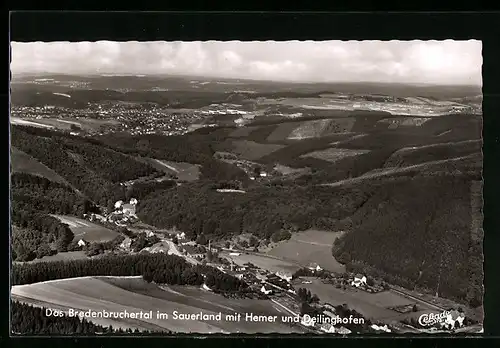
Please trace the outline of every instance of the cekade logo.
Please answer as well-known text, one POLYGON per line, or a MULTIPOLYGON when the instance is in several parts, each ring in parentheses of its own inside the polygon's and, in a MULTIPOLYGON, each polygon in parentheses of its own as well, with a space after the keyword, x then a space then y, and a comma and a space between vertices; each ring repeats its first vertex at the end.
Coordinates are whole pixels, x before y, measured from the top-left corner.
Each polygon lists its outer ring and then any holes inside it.
POLYGON ((451 312, 449 311, 444 311, 441 313, 437 314, 431 313, 427 314, 423 314, 419 317, 418 322, 421 326, 432 326, 438 323, 445 322, 449 315, 451 316, 451 312))
POLYGON ((433 326, 440 323, 442 327, 450 329, 455 329, 457 322, 459 327, 462 327, 464 323, 465 315, 462 313, 454 311, 444 311, 438 314, 434 313, 423 314, 419 317, 418 322, 421 326, 428 327, 433 326))

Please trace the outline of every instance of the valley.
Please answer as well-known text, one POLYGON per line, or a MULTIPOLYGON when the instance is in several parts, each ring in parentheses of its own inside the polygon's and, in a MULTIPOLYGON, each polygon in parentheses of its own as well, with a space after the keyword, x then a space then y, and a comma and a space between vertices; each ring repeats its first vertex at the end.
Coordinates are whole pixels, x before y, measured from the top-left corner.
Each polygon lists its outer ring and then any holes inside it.
MULTIPOLYGON (((466 87, 440 93, 433 88, 328 84, 316 85, 239 82, 240 92, 231 84, 178 78, 150 79, 146 77, 53 77, 51 81, 17 80, 13 85, 11 132, 12 255, 18 282, 12 285, 12 298, 26 304, 55 309, 154 311, 193 313, 252 313, 260 315, 323 313, 329 305, 338 313, 355 313, 374 323, 387 325, 395 332, 413 332, 421 329, 414 322, 419 315, 437 310, 422 299, 433 295, 439 308, 481 311, 483 291, 481 222, 482 126, 480 90, 466 87), (117 265, 121 257, 133 259, 136 268, 113 270, 105 262, 117 265), (364 290, 352 284, 359 274, 374 282, 364 290), (319 301, 304 300, 298 292, 302 287, 318 297, 319 301), (67 277, 58 278, 59 266, 67 277), (158 263, 166 266, 155 272, 158 263)), ((323 332, 325 328, 283 324, 153 320, 91 320, 94 324, 136 330, 209 333, 256 333, 323 332)), ((350 331, 364 333, 376 330, 369 325, 348 327, 350 331)), ((483 322, 476 314, 470 326, 483 322)))

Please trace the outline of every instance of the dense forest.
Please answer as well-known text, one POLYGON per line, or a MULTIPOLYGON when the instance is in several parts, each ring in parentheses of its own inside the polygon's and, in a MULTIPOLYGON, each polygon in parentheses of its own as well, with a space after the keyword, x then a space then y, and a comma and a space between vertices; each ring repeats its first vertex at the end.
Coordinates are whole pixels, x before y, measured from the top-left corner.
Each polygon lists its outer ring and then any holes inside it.
POLYGON ((261 238, 271 238, 273 234, 285 230, 295 231, 317 226, 328 227, 335 229, 339 220, 353 214, 360 205, 368 198, 370 193, 375 188, 360 188, 350 189, 331 188, 319 186, 304 187, 290 186, 281 186, 259 187, 249 190, 244 194, 223 194, 199 184, 186 184, 172 189, 153 193, 139 203, 137 209, 138 216, 147 223, 164 228, 176 227, 184 231, 192 238, 202 234, 216 238, 223 238, 244 233, 250 233, 261 238))
POLYGON ((362 271, 383 277, 386 281, 409 288, 421 287, 431 289, 441 295, 465 301, 475 307, 482 303, 482 254, 481 241, 474 241, 471 237, 471 215, 470 190, 471 180, 468 176, 448 175, 447 176, 415 177, 410 181, 405 178, 396 178, 391 185, 382 186, 349 220, 346 226, 349 231, 336 241, 333 250, 334 256, 354 271, 362 271))
POLYGON ((124 334, 166 334, 171 332, 153 332, 146 330, 141 331, 128 329, 124 330, 120 328, 114 328, 111 326, 105 327, 92 323, 84 318, 63 316, 59 317, 45 315, 46 311, 46 307, 37 307, 16 301, 11 301, 11 333, 19 335, 48 335, 52 336, 57 335, 84 335, 107 334, 117 335, 124 334))
POLYGON ((13 173, 11 176, 11 195, 13 203, 17 209, 26 210, 33 210, 40 213, 65 214, 70 214, 80 216, 90 211, 96 211, 96 207, 87 199, 81 195, 75 192, 72 188, 65 185, 53 182, 45 178, 39 176, 22 173, 13 173))
POLYGON ((62 138, 57 139, 68 151, 82 156, 82 162, 89 168, 100 175, 104 179, 113 183, 117 183, 135 179, 142 177, 155 176, 160 176, 162 173, 145 163, 138 161, 132 157, 103 147, 91 144, 87 142, 80 141, 74 138, 62 138))
POLYGON ((237 291, 247 288, 247 283, 222 272, 215 268, 201 265, 195 266, 189 264, 183 258, 173 255, 166 255, 161 253, 153 254, 144 254, 130 255, 113 255, 82 260, 59 261, 34 264, 25 263, 12 265, 12 285, 19 285, 57 279, 90 276, 142 276, 147 282, 164 283, 174 285, 200 285, 204 283, 216 291, 237 291))
POLYGON ((55 171, 94 202, 104 206, 109 206, 118 200, 124 198, 124 188, 118 184, 114 184, 108 181, 86 166, 84 162, 78 161, 71 156, 63 145, 52 138, 30 135, 17 127, 12 127, 11 132, 11 141, 12 145, 33 157, 55 171))
POLYGON ((11 176, 11 195, 12 199, 11 208, 12 238, 12 259, 16 261, 28 261, 57 253, 59 251, 66 251, 73 240, 74 236, 68 225, 61 222, 48 214, 64 214, 81 215, 90 211, 96 211, 96 207, 91 202, 75 192, 72 188, 35 175, 14 172, 11 176))

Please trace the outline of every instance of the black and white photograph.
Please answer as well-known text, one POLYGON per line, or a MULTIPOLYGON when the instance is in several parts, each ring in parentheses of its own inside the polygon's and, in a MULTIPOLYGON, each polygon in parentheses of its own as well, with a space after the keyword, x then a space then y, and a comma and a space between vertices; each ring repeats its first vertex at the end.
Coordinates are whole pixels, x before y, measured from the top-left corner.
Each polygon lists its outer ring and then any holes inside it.
POLYGON ((480 40, 344 41, 147 41, 11 42, 10 121, 10 295, 10 334, 40 336, 220 334, 313 334, 322 335, 483 334, 483 263, 482 44, 480 40))

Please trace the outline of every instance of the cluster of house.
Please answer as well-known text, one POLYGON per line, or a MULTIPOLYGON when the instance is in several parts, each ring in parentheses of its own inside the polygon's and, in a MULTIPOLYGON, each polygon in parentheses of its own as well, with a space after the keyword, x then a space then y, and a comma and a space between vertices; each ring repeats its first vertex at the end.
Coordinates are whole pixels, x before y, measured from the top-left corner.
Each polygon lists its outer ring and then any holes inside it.
POLYGON ((131 198, 128 204, 124 202, 125 201, 120 200, 115 203, 114 207, 114 211, 107 216, 107 220, 114 223, 119 226, 125 226, 127 222, 132 222, 138 219, 136 215, 136 206, 138 202, 136 198, 131 198))
MULTIPOLYGON (((335 320, 337 320, 336 310, 334 306, 328 303, 323 304, 325 305, 317 305, 320 306, 321 313, 325 318, 329 318, 332 322, 325 320, 321 323, 318 324, 320 325, 319 329, 324 332, 328 333, 343 334, 343 335, 352 333, 351 331, 343 326, 337 326, 331 322, 335 323, 335 320)), ((311 326, 310 323, 304 322, 305 318, 303 318, 303 324, 308 325, 306 326, 311 326)))

